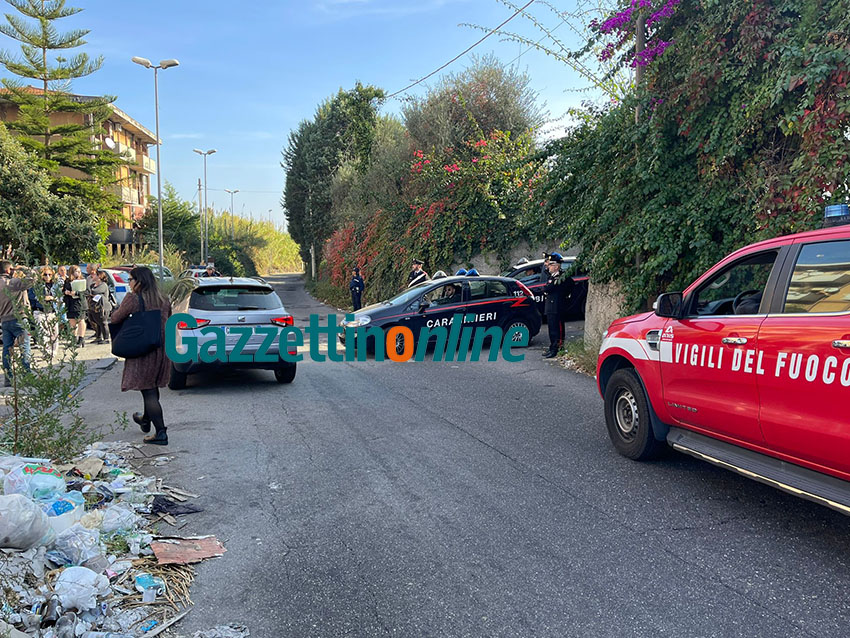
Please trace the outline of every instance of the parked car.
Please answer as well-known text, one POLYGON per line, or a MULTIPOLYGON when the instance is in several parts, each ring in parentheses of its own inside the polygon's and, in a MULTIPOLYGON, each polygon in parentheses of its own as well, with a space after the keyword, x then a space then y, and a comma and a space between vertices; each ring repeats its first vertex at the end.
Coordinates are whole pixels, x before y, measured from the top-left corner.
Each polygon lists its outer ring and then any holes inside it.
POLYGON ((205 273, 205 268, 189 268, 180 273, 179 278, 188 277, 198 278, 205 273))
MULTIPOLYGON (((241 354, 253 357, 264 343, 265 336, 253 334, 242 347, 239 333, 231 332, 231 328, 255 327, 259 326, 279 328, 294 325, 293 318, 285 309, 279 297, 271 285, 252 278, 206 277, 180 280, 172 293, 173 303, 173 313, 187 313, 196 318, 198 328, 191 328, 184 324, 178 331, 178 344, 185 335, 196 338, 199 346, 216 338, 211 334, 204 334, 200 329, 208 326, 224 328, 226 337, 226 359, 234 350, 239 342, 241 354)), ((200 370, 216 367, 247 368, 273 370, 278 383, 292 383, 296 374, 296 363, 283 360, 279 356, 279 344, 277 338, 266 353, 274 356, 275 360, 268 362, 225 362, 205 363, 198 361, 172 364, 170 389, 181 389, 186 386, 187 376, 200 370)))
POLYGON ((597 375, 610 440, 620 453, 637 461, 654 457, 665 443, 680 451, 811 500, 850 514, 850 418, 844 408, 850 391, 850 227, 846 225, 761 241, 730 254, 683 291, 659 296, 655 311, 615 320, 605 333, 598 361, 597 375))
POLYGON ((108 273, 111 280, 110 286, 113 290, 117 302, 119 305, 130 290, 128 272, 123 270, 115 269, 103 269, 108 273))
MULTIPOLYGON (((431 328, 439 326, 450 327, 455 315, 464 315, 464 324, 474 328, 500 327, 506 332, 509 328, 525 327, 528 331, 530 342, 541 328, 541 317, 533 301, 533 295, 527 287, 514 279, 492 276, 452 276, 433 279, 411 288, 388 300, 368 306, 354 313, 354 320, 350 322, 341 321, 341 327, 372 326, 388 329, 394 326, 404 326, 410 328, 416 340, 421 328, 431 328)), ((400 354, 404 346, 403 336, 396 339, 396 351, 400 354)), ((367 341, 367 350, 374 351, 374 338, 367 341)), ((345 334, 339 334, 340 343, 345 343, 345 334)))
MULTIPOLYGON (((130 270, 137 266, 143 266, 149 268, 159 280, 159 273, 160 271, 159 264, 153 263, 138 263, 136 264, 122 264, 119 268, 130 270)), ((174 279, 172 272, 166 267, 164 265, 162 270, 163 276, 163 280, 170 280, 174 279)))
MULTIPOLYGON (((543 266, 545 260, 541 259, 531 261, 523 259, 501 275, 519 280, 532 291, 539 310, 542 316, 545 317, 545 296, 542 291, 549 277, 543 266)), ((577 273, 572 276, 574 285, 567 308, 567 318, 584 318, 588 286, 588 275, 581 273, 577 273)), ((562 266, 563 270, 569 270, 575 263, 575 257, 565 257, 562 266)))

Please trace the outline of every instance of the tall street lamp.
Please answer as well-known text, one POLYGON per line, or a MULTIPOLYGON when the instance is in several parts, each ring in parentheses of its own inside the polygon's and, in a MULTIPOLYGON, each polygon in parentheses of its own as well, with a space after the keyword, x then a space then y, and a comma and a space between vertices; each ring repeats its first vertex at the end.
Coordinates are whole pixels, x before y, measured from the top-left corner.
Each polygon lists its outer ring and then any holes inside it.
POLYGON ((197 149, 193 149, 194 152, 203 156, 204 172, 204 208, 202 222, 203 227, 202 238, 202 257, 203 263, 207 263, 209 249, 208 240, 208 228, 207 211, 208 207, 207 180, 207 156, 216 153, 216 149, 211 149, 204 151, 197 149))
POLYGON ((156 150, 157 176, 158 231, 159 257, 159 277, 161 281, 164 273, 164 265, 163 256, 164 252, 163 229, 162 201, 161 184, 162 167, 160 155, 160 146, 161 144, 159 126, 158 99, 158 70, 178 66, 179 62, 175 59, 169 59, 160 61, 159 65, 153 65, 150 60, 137 56, 133 56, 131 61, 154 71, 155 96, 156 150))
POLYGON ((223 189, 231 195, 231 205, 230 209, 231 217, 231 242, 234 242, 234 238, 235 234, 234 229, 234 213, 233 198, 234 194, 240 192, 239 189, 232 190, 228 189, 223 189))

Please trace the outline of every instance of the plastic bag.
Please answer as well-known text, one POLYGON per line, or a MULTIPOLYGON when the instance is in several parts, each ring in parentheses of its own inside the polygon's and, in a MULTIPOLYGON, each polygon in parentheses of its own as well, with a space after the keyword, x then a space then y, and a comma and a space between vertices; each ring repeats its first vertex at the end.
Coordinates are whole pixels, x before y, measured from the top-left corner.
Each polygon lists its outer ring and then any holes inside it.
POLYGON ((48 501, 43 502, 42 506, 48 517, 49 522, 54 531, 58 534, 66 530, 79 521, 85 512, 84 507, 85 500, 82 494, 76 491, 72 491, 60 497, 58 496, 48 501))
POLYGON ((31 464, 25 464, 10 471, 4 479, 4 491, 5 495, 16 494, 22 494, 34 500, 48 500, 58 495, 64 494, 66 490, 66 485, 62 474, 57 470, 47 465, 31 464))
POLYGON ((36 546, 50 544, 56 536, 49 523, 48 518, 39 505, 22 495, 18 494, 0 496, 0 547, 21 549, 26 550, 36 546))
POLYGON ((105 533, 117 531, 129 530, 133 529, 140 519, 131 505, 120 503, 110 506, 104 512, 103 518, 101 526, 101 531, 105 533))
POLYGON ((86 567, 68 567, 60 574, 55 586, 55 592, 59 596, 63 609, 76 609, 81 612, 97 607, 97 595, 107 595, 110 591, 109 581, 105 576, 99 575, 86 567))
POLYGON ((53 549, 47 553, 48 558, 53 562, 60 565, 78 565, 101 554, 99 542, 100 535, 98 530, 90 530, 77 523, 61 533, 56 538, 53 549))

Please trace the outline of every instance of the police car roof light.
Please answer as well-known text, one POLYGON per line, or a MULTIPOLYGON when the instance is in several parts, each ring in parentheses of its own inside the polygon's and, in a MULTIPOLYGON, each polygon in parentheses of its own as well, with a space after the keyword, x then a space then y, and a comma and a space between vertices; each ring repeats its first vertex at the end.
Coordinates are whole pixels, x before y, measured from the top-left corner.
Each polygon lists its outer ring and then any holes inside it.
POLYGON ((824 210, 824 227, 830 227, 848 224, 850 224, 850 206, 847 204, 827 205, 824 210))

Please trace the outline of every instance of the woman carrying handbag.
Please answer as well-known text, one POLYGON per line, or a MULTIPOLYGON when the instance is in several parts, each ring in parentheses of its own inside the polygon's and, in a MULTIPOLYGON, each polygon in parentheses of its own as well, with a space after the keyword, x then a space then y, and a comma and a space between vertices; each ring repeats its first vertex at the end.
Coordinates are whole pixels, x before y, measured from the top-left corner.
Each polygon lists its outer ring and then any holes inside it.
POLYGON ((121 387, 122 391, 137 390, 142 393, 145 411, 132 414, 134 421, 139 424, 142 431, 148 434, 153 423, 155 434, 144 437, 145 442, 158 445, 168 445, 168 439, 160 399, 159 388, 167 385, 170 373, 170 362, 165 354, 164 343, 165 324, 171 313, 171 303, 160 292, 155 278, 150 269, 143 267, 136 267, 129 272, 129 281, 132 292, 127 294, 120 305, 112 314, 110 328, 113 335, 113 353, 119 356, 126 356, 121 387), (155 317, 159 319, 159 334, 149 322, 155 317))

